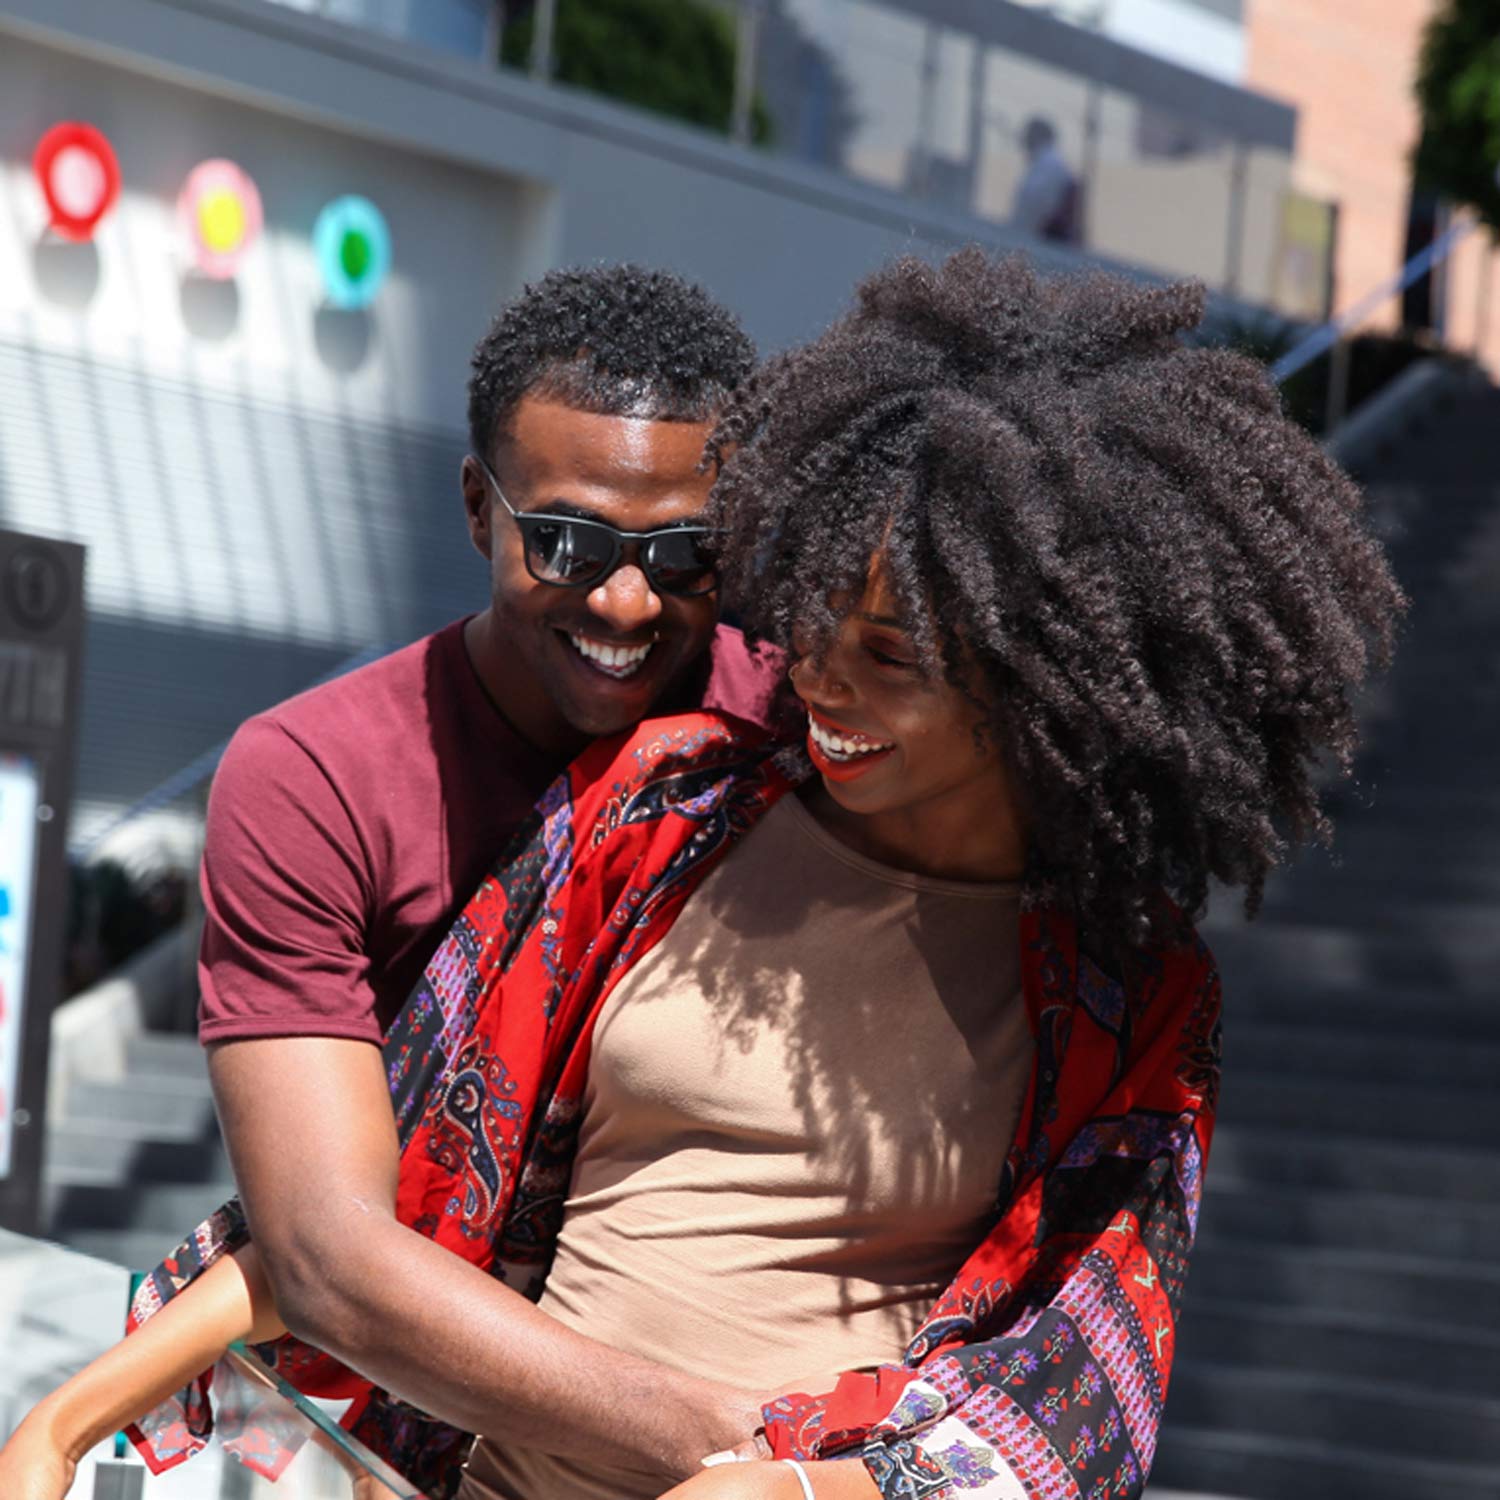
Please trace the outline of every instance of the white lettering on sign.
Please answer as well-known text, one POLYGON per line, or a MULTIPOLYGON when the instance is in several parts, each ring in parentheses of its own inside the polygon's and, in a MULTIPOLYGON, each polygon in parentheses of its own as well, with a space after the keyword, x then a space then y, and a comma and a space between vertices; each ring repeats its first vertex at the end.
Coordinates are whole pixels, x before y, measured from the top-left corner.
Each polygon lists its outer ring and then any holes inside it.
POLYGON ((0 642, 0 721, 15 727, 54 729, 62 726, 66 704, 67 660, 64 650, 57 647, 0 642))
POLYGON ((15 1128, 23 1124, 16 1107, 24 1032, 27 966, 35 876, 35 852, 40 786, 37 765, 27 757, 0 753, 0 1181, 11 1176, 15 1128))

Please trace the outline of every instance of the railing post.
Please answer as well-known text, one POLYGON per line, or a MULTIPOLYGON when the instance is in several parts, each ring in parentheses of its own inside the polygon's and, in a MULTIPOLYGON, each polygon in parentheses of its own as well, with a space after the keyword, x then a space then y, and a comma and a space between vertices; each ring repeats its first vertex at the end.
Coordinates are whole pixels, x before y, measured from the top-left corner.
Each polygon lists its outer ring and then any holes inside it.
POLYGON ((926 198, 929 193, 936 121, 936 98, 939 69, 938 47, 940 38, 939 27, 929 22, 925 28, 924 43, 920 67, 917 134, 908 175, 910 190, 915 196, 926 198))
POLYGON ((751 144, 753 103, 758 73, 758 59, 762 13, 762 0, 737 0, 734 90, 731 109, 730 136, 736 143, 751 144))
POLYGON ((498 66, 504 25, 504 0, 487 0, 484 21, 484 29, 481 44, 481 55, 483 60, 492 66, 498 66))
POLYGON ((529 65, 530 75, 537 80, 548 81, 552 77, 554 65, 553 54, 557 0, 535 0, 533 11, 533 34, 529 65))
POLYGON ((1233 297, 1240 294, 1243 260, 1243 241, 1246 220, 1244 199, 1247 185, 1247 171, 1246 148, 1243 141, 1236 139, 1233 144, 1230 177, 1230 200, 1228 212, 1224 291, 1233 297))
POLYGON ((1324 431, 1326 436, 1332 433, 1342 421, 1347 412, 1352 348, 1352 340, 1348 337, 1341 337, 1331 347, 1324 431))

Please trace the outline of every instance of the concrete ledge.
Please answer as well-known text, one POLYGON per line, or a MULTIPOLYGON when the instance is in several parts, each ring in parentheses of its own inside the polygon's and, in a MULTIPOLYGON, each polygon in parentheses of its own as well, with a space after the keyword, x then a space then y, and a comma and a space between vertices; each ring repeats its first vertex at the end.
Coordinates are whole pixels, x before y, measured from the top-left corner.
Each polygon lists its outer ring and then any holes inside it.
POLYGON ((1415 363, 1354 410, 1325 441, 1326 448, 1342 466, 1355 472, 1363 471, 1387 455, 1390 450, 1422 426, 1434 411, 1446 402, 1487 383, 1484 376, 1471 365, 1435 355, 1415 363))
POLYGON ((199 934, 197 923, 187 923, 164 934, 103 981, 63 1003, 52 1016, 47 1112, 53 1121, 67 1115, 69 1089, 77 1082, 120 1082, 125 1076, 128 1039, 148 1030, 169 1028, 178 1017, 190 983, 199 934))

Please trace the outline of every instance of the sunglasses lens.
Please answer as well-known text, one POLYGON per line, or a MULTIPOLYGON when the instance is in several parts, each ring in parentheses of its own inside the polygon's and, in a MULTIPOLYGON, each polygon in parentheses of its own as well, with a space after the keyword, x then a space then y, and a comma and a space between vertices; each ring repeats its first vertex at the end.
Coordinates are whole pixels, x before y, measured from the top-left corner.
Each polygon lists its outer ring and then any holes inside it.
POLYGON ((577 586, 594 581, 607 571, 614 554, 613 542, 609 534, 586 524, 563 519, 538 519, 524 528, 529 570, 539 581, 568 586, 577 586))
POLYGON ((705 593, 713 589, 717 583, 716 567, 709 546, 709 539, 704 533, 685 530, 679 533, 668 532, 651 539, 644 560, 655 587, 664 592, 687 595, 705 593))

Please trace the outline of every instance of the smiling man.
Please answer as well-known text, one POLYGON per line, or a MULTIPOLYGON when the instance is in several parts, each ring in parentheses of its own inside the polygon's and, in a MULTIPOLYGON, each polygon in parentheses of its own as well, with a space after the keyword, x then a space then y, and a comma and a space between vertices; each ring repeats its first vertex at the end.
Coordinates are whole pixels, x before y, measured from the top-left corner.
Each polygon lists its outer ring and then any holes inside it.
POLYGON ((243 1204, 288 1328, 399 1395, 461 1429, 520 1439, 541 1413, 585 1453, 685 1474, 701 1454, 743 1440, 759 1417, 751 1394, 616 1353, 551 1321, 516 1293, 397 1222, 393 1197, 399 1155, 379 1043, 439 942, 549 781, 590 739, 625 729, 654 710, 706 704, 759 718, 775 672, 754 662, 737 632, 718 625, 717 583, 697 520, 712 482, 699 463, 715 414, 753 365, 753 347, 730 314, 675 276, 628 267, 551 273, 503 311, 475 352, 470 392, 471 450, 460 476, 470 538, 490 565, 489 607, 391 656, 257 716, 236 734, 213 786, 205 856, 200 1031, 243 1204))

